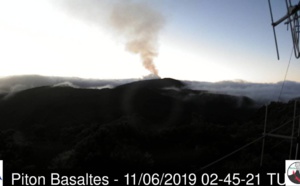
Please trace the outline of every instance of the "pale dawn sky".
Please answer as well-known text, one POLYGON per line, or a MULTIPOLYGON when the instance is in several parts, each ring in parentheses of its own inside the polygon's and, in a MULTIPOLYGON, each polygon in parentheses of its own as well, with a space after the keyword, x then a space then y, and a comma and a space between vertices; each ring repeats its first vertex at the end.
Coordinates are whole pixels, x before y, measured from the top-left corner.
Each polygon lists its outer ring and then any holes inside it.
MULTIPOLYGON (((142 0, 138 1, 122 0, 109 1, 105 0, 0 0, 0 77, 16 75, 36 74, 40 75, 105 79, 115 79, 138 78, 147 75, 151 72, 143 67, 151 60, 160 77, 169 77, 182 80, 205 81, 213 82, 227 80, 241 80, 261 83, 282 81, 286 70, 292 48, 292 40, 290 34, 286 29, 286 25, 280 25, 276 28, 280 54, 280 61, 277 60, 270 15, 267 0, 142 0), (147 42, 146 47, 154 47, 154 53, 141 51, 140 41, 147 42), (138 44, 134 43, 134 48, 127 44, 135 39, 135 34, 139 36, 138 44), (119 21, 111 23, 113 10, 119 21), (145 41, 146 36, 150 41, 145 41)), ((287 79, 300 82, 300 61, 293 56, 287 79)), ((273 0, 274 18, 278 19, 286 13, 284 1, 278 0, 273 0)))

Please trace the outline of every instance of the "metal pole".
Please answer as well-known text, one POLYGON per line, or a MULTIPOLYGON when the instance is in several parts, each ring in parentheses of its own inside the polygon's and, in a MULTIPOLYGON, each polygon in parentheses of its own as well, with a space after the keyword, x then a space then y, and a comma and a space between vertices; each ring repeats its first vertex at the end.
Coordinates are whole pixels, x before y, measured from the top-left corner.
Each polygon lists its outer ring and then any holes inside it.
POLYGON ((273 16, 271 4, 270 0, 268 0, 270 13, 271 17, 272 24, 273 30, 273 32, 275 43, 277 55, 278 61, 280 59, 278 46, 276 34, 275 27, 277 25, 274 25, 274 21, 273 16))
POLYGON ((299 141, 298 141, 300 134, 300 115, 299 117, 298 129, 298 133, 296 143, 297 143, 296 146, 295 159, 296 161, 298 156, 298 155, 299 141))
POLYGON ((297 139, 294 137, 288 136, 277 134, 266 133, 265 136, 267 136, 279 138, 291 140, 292 139, 293 140, 297 139))
POLYGON ((260 163, 260 167, 262 167, 263 161, 264 151, 265 145, 265 141, 266 131, 267 121, 268 109, 268 105, 266 105, 265 119, 264 126, 263 141, 262 146, 261 159, 260 163))
POLYGON ((289 159, 291 159, 292 151, 293 143, 294 131, 295 123, 296 111, 297 101, 295 101, 294 108, 293 123, 292 127, 292 131, 291 138, 292 136, 291 141, 290 150, 289 159))

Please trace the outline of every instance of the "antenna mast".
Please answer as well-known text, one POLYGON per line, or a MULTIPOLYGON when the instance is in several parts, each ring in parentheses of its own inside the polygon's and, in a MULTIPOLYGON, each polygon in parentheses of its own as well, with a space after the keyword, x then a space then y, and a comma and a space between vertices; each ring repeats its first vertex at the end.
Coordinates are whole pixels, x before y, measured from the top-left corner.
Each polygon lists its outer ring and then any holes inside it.
POLYGON ((299 40, 300 32, 300 15, 299 17, 300 11, 300 2, 299 0, 298 4, 294 5, 291 3, 291 0, 285 0, 286 3, 287 13, 286 15, 274 22, 273 15, 272 7, 271 4, 271 0, 268 0, 273 30, 274 37, 276 48, 277 56, 278 60, 280 59, 279 55, 279 51, 277 41, 276 32, 275 27, 282 23, 283 22, 290 27, 291 34, 293 43, 294 53, 296 58, 299 58, 300 56, 300 48, 299 44, 300 44, 299 40))

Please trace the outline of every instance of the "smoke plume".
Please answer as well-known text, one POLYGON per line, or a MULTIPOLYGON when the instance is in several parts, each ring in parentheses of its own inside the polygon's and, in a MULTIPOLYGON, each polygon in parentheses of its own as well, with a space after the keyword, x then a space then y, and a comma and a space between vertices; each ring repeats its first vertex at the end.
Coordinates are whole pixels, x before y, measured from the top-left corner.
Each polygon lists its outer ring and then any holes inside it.
POLYGON ((154 9, 151 5, 144 1, 143 2, 130 0, 118 0, 114 1, 106 0, 66 0, 62 1, 58 0, 50 2, 53 2, 58 6, 61 7, 66 11, 84 21, 100 27, 106 27, 108 30, 118 34, 113 37, 121 38, 123 43, 125 41, 125 49, 128 51, 139 55, 143 63, 143 66, 153 74, 158 76, 158 71, 153 61, 158 54, 158 36, 160 31, 163 27, 165 22, 162 14, 154 9))
POLYGON ((122 2, 114 5, 111 14, 110 21, 111 25, 117 32, 123 36, 125 40, 126 50, 133 53, 139 54, 142 60, 144 67, 149 70, 152 74, 158 75, 158 71, 154 64, 153 59, 157 56, 158 52, 157 48, 158 42, 158 35, 164 24, 164 20, 162 15, 149 6, 144 3, 138 2, 134 3, 130 1, 122 2))

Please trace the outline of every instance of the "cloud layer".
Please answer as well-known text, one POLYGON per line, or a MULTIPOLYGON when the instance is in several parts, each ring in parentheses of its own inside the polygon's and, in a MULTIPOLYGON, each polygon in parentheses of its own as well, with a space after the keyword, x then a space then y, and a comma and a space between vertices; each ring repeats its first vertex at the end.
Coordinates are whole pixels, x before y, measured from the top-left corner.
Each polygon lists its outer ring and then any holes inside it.
MULTIPOLYGON (((272 101, 279 101, 286 102, 292 99, 300 97, 300 83, 288 81, 285 83, 281 93, 282 82, 265 84, 258 83, 240 82, 226 81, 214 83, 207 82, 187 81, 182 81, 185 85, 184 88, 196 90, 204 90, 217 93, 240 96, 246 96, 252 99, 261 104, 268 103, 272 101)), ((92 89, 113 88, 119 85, 141 80, 148 79, 159 78, 156 76, 148 76, 141 79, 108 80, 86 79, 77 78, 59 77, 51 77, 32 75, 30 76, 11 76, 13 77, 0 78, 0 94, 7 94, 11 95, 19 91, 41 86, 68 86, 76 88, 88 88, 92 89)))
POLYGON ((214 83, 204 82, 186 81, 186 87, 191 89, 198 90, 205 90, 213 92, 222 93, 231 95, 244 96, 251 98, 260 103, 268 103, 272 101, 277 101, 286 102, 294 98, 300 97, 300 83, 289 81, 285 82, 283 87, 283 82, 273 83, 257 83, 243 82, 225 81, 214 83))
POLYGON ((35 75, 29 75, 25 76, 14 76, 2 78, 0 78, 0 94, 8 94, 10 95, 16 93, 16 92, 28 89, 43 86, 68 86, 76 88, 88 88, 93 89, 112 88, 119 85, 135 81, 137 81, 137 79, 114 80, 103 80, 87 79, 63 77, 51 77, 35 75))

